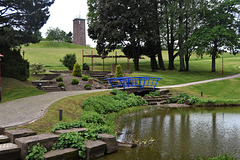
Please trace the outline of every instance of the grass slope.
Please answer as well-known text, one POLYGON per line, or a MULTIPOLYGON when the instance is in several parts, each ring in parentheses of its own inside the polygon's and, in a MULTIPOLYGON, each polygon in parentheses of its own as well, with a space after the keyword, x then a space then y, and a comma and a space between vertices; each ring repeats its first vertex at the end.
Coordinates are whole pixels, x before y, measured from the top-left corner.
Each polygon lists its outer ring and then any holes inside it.
POLYGON ((220 81, 212 82, 196 85, 189 86, 185 87, 173 88, 170 90, 177 92, 185 92, 189 94, 190 95, 194 95, 204 99, 210 99, 229 100, 239 100, 240 98, 240 88, 239 86, 240 82, 240 78, 235 78, 233 79, 224 80, 220 81), (201 95, 201 92, 203 92, 203 97, 199 96, 201 95))
POLYGON ((3 77, 2 80, 2 103, 17 99, 23 98, 27 97, 32 96, 43 94, 45 94, 45 92, 39 90, 30 83, 32 82, 26 81, 24 82, 16 80, 17 79, 3 77))

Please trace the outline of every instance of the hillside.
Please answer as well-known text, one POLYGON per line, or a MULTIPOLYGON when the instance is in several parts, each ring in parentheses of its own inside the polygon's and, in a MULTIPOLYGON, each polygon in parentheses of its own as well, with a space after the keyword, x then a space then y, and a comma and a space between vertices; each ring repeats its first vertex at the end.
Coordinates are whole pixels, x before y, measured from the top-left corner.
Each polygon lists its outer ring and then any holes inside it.
POLYGON ((71 49, 69 48, 76 49, 91 49, 91 47, 83 46, 70 43, 63 42, 47 41, 42 41, 39 43, 33 44, 29 44, 29 46, 24 46, 23 48, 27 47, 30 48, 67 48, 71 49))

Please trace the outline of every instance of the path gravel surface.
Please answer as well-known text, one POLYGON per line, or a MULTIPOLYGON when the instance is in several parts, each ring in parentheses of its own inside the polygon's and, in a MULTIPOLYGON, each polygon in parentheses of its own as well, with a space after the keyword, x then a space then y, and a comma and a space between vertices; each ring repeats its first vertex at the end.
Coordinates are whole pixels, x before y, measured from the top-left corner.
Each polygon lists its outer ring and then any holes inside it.
MULTIPOLYGON (((46 111, 49 106, 53 103, 63 98, 75 95, 83 94, 87 93, 105 91, 109 89, 99 89, 101 90, 79 91, 74 91, 56 92, 52 92, 42 95, 35 96, 19 99, 4 103, 0 104, 0 127, 6 127, 4 128, 11 127, 21 125, 34 121, 42 117, 46 111)), ((190 85, 194 85, 204 83, 229 79, 240 77, 240 73, 236 75, 230 76, 202 81, 195 82, 183 84, 167 86, 157 87, 160 88, 165 88, 182 87, 190 85)))

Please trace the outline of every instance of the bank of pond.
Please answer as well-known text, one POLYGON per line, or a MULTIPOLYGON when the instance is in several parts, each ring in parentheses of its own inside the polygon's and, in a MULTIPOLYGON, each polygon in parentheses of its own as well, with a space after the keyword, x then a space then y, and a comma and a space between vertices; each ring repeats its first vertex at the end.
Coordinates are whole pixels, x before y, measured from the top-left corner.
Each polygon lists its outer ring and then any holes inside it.
MULTIPOLYGON (((199 107, 175 108, 163 107, 162 105, 156 106, 147 106, 147 102, 141 97, 118 90, 112 90, 113 97, 104 95, 88 98, 81 104, 84 110, 79 120, 72 122, 61 122, 55 125, 52 132, 63 129, 78 128, 88 127, 87 132, 79 134, 75 133, 70 135, 62 134, 60 139, 53 149, 78 148, 80 157, 85 159, 85 152, 84 141, 91 140, 96 140, 100 138, 97 134, 102 133, 112 134, 117 137, 117 140, 121 142, 135 143, 138 146, 134 148, 121 148, 118 152, 99 158, 101 160, 135 159, 144 160, 146 159, 151 160, 166 160, 207 159, 219 155, 218 159, 231 159, 231 157, 240 157, 240 107, 199 107)), ((173 97, 166 102, 168 103, 186 102, 190 105, 199 102, 198 98, 182 93, 179 96, 173 97)), ((151 92, 148 96, 158 96, 151 92)), ((32 155, 30 151, 29 155, 32 155)))

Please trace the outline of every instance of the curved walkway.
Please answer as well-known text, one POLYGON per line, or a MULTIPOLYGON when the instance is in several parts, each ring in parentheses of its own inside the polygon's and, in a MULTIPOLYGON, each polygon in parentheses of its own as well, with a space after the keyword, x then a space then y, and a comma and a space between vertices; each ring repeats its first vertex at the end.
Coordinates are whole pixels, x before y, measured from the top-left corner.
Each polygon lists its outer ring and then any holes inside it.
MULTIPOLYGON (((38 119, 42 117, 46 111, 49 106, 53 103, 63 98, 71 96, 76 95, 94 92, 106 91, 108 89, 101 89, 101 90, 79 91, 57 92, 52 92, 42 95, 35 96, 19 99, 4 103, 0 104, 0 126, 5 128, 9 127, 16 126, 28 123, 38 119)), ((207 80, 189 83, 176 85, 157 87, 158 88, 165 88, 182 87, 190 85, 194 85, 198 84, 211 82, 214 81, 218 81, 222 80, 235 78, 240 77, 240 74, 235 75, 226 77, 207 80)))

